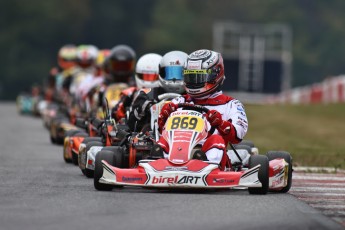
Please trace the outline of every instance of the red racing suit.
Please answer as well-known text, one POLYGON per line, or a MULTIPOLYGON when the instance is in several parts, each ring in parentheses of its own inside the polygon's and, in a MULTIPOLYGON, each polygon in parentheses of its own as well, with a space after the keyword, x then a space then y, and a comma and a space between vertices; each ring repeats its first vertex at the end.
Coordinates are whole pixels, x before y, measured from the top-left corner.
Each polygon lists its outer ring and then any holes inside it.
MULTIPOLYGON (((206 155, 209 161, 213 161, 220 164, 221 168, 225 168, 227 164, 231 164, 227 156, 226 149, 229 142, 235 144, 241 142, 248 129, 248 123, 246 114, 242 103, 238 100, 223 94, 222 91, 218 91, 209 96, 198 99, 190 97, 188 94, 174 99, 171 101, 175 104, 182 103, 190 103, 203 106, 209 109, 218 111, 222 117, 222 125, 213 130, 209 124, 209 134, 201 149, 206 155)), ((169 147, 167 142, 162 136, 158 142, 158 143, 167 154, 169 151, 169 147)))

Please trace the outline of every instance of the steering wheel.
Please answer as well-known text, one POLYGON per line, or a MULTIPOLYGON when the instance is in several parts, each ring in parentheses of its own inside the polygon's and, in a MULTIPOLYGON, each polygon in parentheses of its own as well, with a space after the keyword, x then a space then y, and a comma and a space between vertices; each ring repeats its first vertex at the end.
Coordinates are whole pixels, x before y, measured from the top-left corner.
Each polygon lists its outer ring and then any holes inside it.
POLYGON ((175 93, 163 93, 165 94, 158 95, 158 100, 161 101, 167 99, 171 99, 181 96, 181 94, 175 93))
POLYGON ((205 107, 200 105, 196 105, 187 103, 179 103, 177 104, 179 108, 181 108, 193 110, 199 112, 203 113, 202 112, 208 113, 207 112, 210 110, 205 107))

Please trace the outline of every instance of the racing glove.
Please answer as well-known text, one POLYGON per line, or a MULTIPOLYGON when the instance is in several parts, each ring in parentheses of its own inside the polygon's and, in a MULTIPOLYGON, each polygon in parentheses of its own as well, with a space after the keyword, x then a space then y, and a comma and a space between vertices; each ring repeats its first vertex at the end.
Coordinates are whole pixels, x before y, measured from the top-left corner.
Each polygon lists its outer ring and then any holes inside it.
POLYGON ((232 124, 228 121, 224 121, 222 118, 222 116, 218 111, 214 110, 210 110, 206 113, 206 117, 210 124, 218 130, 220 134, 224 136, 225 135, 229 134, 231 129, 232 124))
POLYGON ((166 104, 162 107, 162 108, 160 113, 158 119, 159 132, 161 133, 165 124, 165 123, 167 119, 171 113, 177 110, 178 106, 178 105, 171 102, 170 102, 166 104))

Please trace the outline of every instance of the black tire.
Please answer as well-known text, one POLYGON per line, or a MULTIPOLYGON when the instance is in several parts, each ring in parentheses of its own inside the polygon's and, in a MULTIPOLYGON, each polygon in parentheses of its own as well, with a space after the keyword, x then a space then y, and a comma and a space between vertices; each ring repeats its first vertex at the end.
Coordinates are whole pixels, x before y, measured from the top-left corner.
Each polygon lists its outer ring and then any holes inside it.
POLYGON ((262 187, 258 188, 248 188, 249 193, 252 194, 263 194, 261 195, 267 194, 267 193, 269 189, 269 162, 267 156, 261 155, 252 155, 249 159, 249 168, 252 168, 260 164, 261 165, 258 173, 258 177, 262 185, 262 187))
POLYGON ((64 135, 65 137, 70 136, 75 136, 75 134, 80 133, 84 133, 88 134, 84 131, 79 129, 74 129, 66 131, 64 135))
POLYGON ((95 166, 94 177, 94 185, 95 189, 102 191, 110 191, 114 188, 113 187, 112 185, 100 183, 99 180, 102 177, 103 173, 103 169, 102 160, 104 160, 108 162, 109 164, 113 164, 114 159, 114 155, 113 152, 105 150, 101 150, 96 156, 95 166))
POLYGON ((69 143, 69 139, 67 136, 64 140, 63 153, 63 158, 66 163, 72 163, 72 159, 66 158, 66 154, 65 153, 67 146, 69 143))
POLYGON ((56 144, 56 140, 50 133, 50 140, 52 144, 56 144))
POLYGON ((291 156, 290 153, 283 151, 270 151, 266 154, 267 156, 269 161, 275 159, 279 158, 283 158, 289 165, 288 170, 288 178, 287 185, 283 188, 280 190, 271 190, 269 191, 280 193, 286 193, 290 190, 292 183, 292 171, 293 171, 292 167, 293 161, 291 156))
POLYGON ((102 142, 102 137, 86 137, 83 141, 82 143, 87 144, 89 142, 93 141, 102 142))
MULTIPOLYGON (((87 159, 86 154, 84 157, 80 152, 78 155, 78 164, 83 174, 88 178, 93 178, 94 176, 94 171, 85 167, 84 168, 80 166, 83 164, 85 166, 86 166, 86 161, 87 159)), ((96 146, 103 146, 103 144, 102 142, 94 141, 89 141, 86 145, 85 150, 85 154, 89 151, 91 147, 96 146)))
MULTIPOLYGON (((56 144, 59 145, 63 145, 64 143, 64 139, 65 135, 61 136, 57 135, 56 139, 55 137, 56 141, 56 144)), ((57 131, 57 133, 64 132, 64 131, 62 128, 58 128, 57 131)))
POLYGON ((103 150, 109 151, 113 152, 114 156, 114 160, 112 165, 119 168, 128 168, 128 162, 125 161, 125 156, 124 158, 125 152, 125 151, 122 147, 118 146, 107 146, 102 149, 103 150))

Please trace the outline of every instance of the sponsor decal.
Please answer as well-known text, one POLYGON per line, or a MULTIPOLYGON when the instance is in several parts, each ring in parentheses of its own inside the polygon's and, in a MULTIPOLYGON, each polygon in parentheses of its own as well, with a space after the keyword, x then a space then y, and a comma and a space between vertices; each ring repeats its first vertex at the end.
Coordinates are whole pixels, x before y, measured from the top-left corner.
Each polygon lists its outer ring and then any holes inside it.
POLYGON ((191 60, 189 61, 188 61, 187 65, 187 69, 201 69, 201 66, 202 60, 193 61, 191 60))
POLYGON ((142 181, 142 178, 134 177, 128 177, 122 176, 122 181, 125 182, 131 182, 142 181))
POLYGON ((238 111, 244 112, 244 108, 240 105, 238 105, 237 108, 238 111))
POLYGON ((157 177, 155 175, 152 179, 152 184, 197 184, 200 179, 201 181, 201 177, 199 176, 185 176, 179 177, 181 176, 169 177, 165 177, 161 176, 157 177))
POLYGON ((247 124, 247 122, 244 118, 240 117, 238 117, 238 119, 239 121, 244 123, 247 124))
POLYGON ((174 61, 168 63, 171 65, 180 65, 180 61, 178 60, 177 59, 174 63, 174 61))
POLYGON ((181 171, 188 170, 188 167, 186 166, 180 167, 166 166, 165 168, 166 170, 177 171, 181 171))
POLYGON ((217 55, 213 55, 210 59, 205 62, 210 66, 213 62, 214 62, 217 57, 217 55))
POLYGON ((214 178, 213 181, 213 183, 233 183, 236 181, 234 180, 230 180, 222 178, 214 178))
POLYGON ((284 178, 282 177, 281 177, 273 181, 272 182, 272 187, 274 187, 278 186, 283 183, 284 178))

